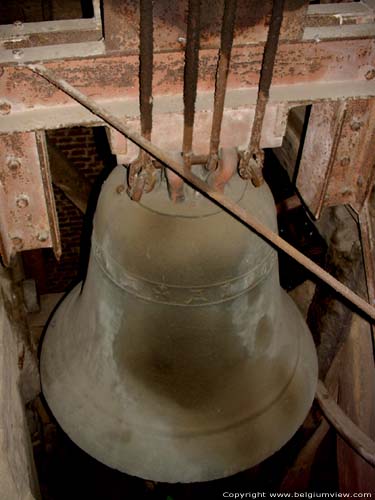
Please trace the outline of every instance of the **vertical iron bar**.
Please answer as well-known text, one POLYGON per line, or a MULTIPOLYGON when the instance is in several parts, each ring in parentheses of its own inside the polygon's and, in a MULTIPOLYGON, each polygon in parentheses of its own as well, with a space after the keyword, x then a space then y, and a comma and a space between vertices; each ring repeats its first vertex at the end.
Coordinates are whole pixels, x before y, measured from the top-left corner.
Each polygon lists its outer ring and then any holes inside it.
POLYGON ((264 51, 258 90, 257 100, 251 136, 248 147, 244 155, 242 169, 240 165, 240 172, 243 178, 247 178, 251 177, 255 185, 260 185, 263 181, 261 172, 263 161, 263 155, 260 146, 260 142, 262 129, 266 107, 269 97, 269 91, 272 79, 274 66, 283 17, 285 0, 274 0, 273 5, 271 19, 264 51))
POLYGON ((210 144, 210 151, 209 160, 207 166, 208 170, 214 170, 217 165, 221 129, 228 76, 230 63, 231 53, 233 42, 234 29, 236 14, 237 0, 225 0, 222 24, 221 37, 221 43, 217 68, 215 86, 214 106, 212 124, 210 144))
POLYGON ((189 0, 188 20, 187 29, 187 36, 185 52, 184 83, 184 121, 183 144, 183 154, 185 167, 190 168, 191 164, 194 119, 197 88, 199 57, 200 25, 200 0, 189 0))
MULTIPOLYGON (((153 65, 153 0, 140 0, 140 23, 139 46, 139 98, 141 131, 141 135, 151 141, 152 125, 152 112, 153 108, 152 95, 153 65)), ((150 157, 145 151, 141 149, 137 158, 130 166, 128 172, 128 193, 131 198, 136 201, 140 200, 144 191, 148 192, 152 190, 155 182, 155 168, 150 157)))
POLYGON ((140 0, 140 68, 139 72, 140 94, 140 105, 141 131, 142 135, 149 140, 151 139, 152 123, 152 88, 153 66, 153 0, 140 0))

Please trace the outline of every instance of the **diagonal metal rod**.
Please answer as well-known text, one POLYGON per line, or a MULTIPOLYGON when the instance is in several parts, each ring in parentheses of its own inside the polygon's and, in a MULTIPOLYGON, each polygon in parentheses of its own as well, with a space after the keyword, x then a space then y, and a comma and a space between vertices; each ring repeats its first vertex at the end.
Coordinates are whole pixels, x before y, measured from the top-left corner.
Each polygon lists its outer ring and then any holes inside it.
POLYGON ((217 165, 218 153, 223 115, 227 83, 233 40, 235 20, 236 14, 237 0, 225 0, 221 33, 221 43, 217 68, 215 86, 214 106, 212 124, 210 144, 210 154, 209 161, 207 166, 208 170, 214 170, 217 165))
POLYGON ((197 87, 199 60, 200 24, 200 0, 189 0, 188 13, 187 36, 185 52, 184 81, 184 121, 183 144, 183 153, 184 163, 186 167, 190 167, 191 163, 195 106, 197 91, 197 87))
POLYGON ((44 78, 109 124, 170 169, 203 194, 233 215, 275 247, 283 251, 331 287, 342 296, 375 321, 375 308, 368 303, 292 246, 267 227, 261 223, 253 216, 224 194, 216 191, 211 188, 203 181, 196 176, 187 168, 182 167, 178 160, 174 158, 136 132, 107 110, 64 80, 56 77, 54 73, 42 65, 26 65, 31 70, 44 78))

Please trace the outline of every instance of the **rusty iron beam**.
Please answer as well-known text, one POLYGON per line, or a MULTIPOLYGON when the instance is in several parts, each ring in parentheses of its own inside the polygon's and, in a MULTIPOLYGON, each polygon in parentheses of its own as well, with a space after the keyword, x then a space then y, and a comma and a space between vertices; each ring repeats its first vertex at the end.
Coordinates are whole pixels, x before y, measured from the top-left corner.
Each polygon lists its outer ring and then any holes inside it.
MULTIPOLYGON (((316 101, 358 97, 363 98, 375 95, 371 69, 375 70, 375 39, 354 39, 345 41, 298 42, 291 44, 281 43, 276 60, 269 104, 291 106, 316 101)), ((0 70, 0 132, 33 130, 40 128, 53 128, 78 124, 101 123, 94 116, 78 107, 70 98, 42 83, 37 87, 23 67, 3 66, 0 70)), ((138 95, 138 56, 113 55, 89 58, 50 62, 47 66, 91 96, 106 104, 116 114, 135 118, 139 116, 138 95)), ((233 47, 223 122, 224 128, 228 111, 247 110, 255 104, 258 81, 262 58, 262 45, 244 47, 233 47)), ((181 89, 183 78, 184 57, 182 51, 173 53, 160 53, 154 55, 154 116, 166 113, 182 113, 181 89)), ((214 79, 217 63, 217 51, 213 49, 201 50, 201 67, 196 111, 210 112, 212 105, 214 79)), ((250 128, 252 116, 240 120, 249 120, 243 126, 250 128)), ((268 123, 267 132, 273 128, 268 123)), ((266 132, 263 126, 262 137, 266 132)))
POLYGON ((375 321, 375 307, 369 304, 296 249, 259 221, 224 194, 214 190, 205 182, 193 174, 189 169, 182 167, 179 161, 150 142, 110 113, 104 108, 62 79, 55 76, 55 74, 42 65, 28 65, 30 70, 48 81, 99 116, 110 125, 125 135, 157 160, 220 206, 229 211, 272 245, 286 253, 349 301, 371 319, 375 321))
POLYGON ((4 262, 7 266, 18 251, 49 247, 53 247, 57 258, 61 253, 57 216, 54 201, 44 134, 40 132, 34 133, 30 132, 5 135, 0 135, 0 161, 3 167, 0 188, 0 204, 1 252, 4 262))
POLYGON ((226 91, 233 42, 233 38, 236 15, 237 4, 237 0, 225 0, 222 23, 221 36, 221 42, 216 73, 215 85, 214 108, 213 112, 210 142, 210 157, 206 168, 211 171, 216 169, 218 160, 218 153, 220 141, 220 136, 223 116, 226 91))
POLYGON ((312 214, 318 218, 325 207, 343 204, 350 204, 357 212, 361 210, 371 191, 375 178, 375 174, 373 154, 373 145, 375 141, 375 98, 364 100, 339 101, 316 104, 313 105, 309 121, 297 178, 297 188, 312 214))

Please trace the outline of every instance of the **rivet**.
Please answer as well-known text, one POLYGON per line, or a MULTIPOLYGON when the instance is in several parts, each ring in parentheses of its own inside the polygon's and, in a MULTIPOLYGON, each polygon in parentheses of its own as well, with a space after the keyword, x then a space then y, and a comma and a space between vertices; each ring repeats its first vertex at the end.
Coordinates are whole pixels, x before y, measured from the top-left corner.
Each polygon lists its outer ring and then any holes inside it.
POLYGON ((48 233, 47 231, 43 231, 39 233, 38 233, 37 237, 38 241, 43 242, 47 241, 48 239, 48 233))
POLYGON ((23 242, 22 238, 18 237, 15 237, 11 238, 12 243, 14 248, 18 250, 22 249, 24 245, 23 242))
POLYGON ((362 125, 362 123, 357 121, 353 121, 350 126, 352 131, 356 131, 360 130, 360 129, 362 125))
POLYGON ((11 106, 8 102, 2 101, 0 103, 0 114, 5 115, 9 114, 11 110, 11 106))
POLYGON ((346 157, 342 159, 340 163, 341 166, 345 167, 349 165, 350 163, 350 158, 348 157, 346 157))
POLYGON ((29 199, 27 195, 20 195, 17 197, 16 204, 18 208, 26 208, 29 204, 29 199))
POLYGON ((11 171, 15 171, 19 169, 21 165, 21 161, 16 158, 10 158, 7 162, 7 166, 11 171))
POLYGON ((25 52, 21 49, 15 49, 12 51, 14 59, 19 59, 23 57, 24 53, 25 52))
POLYGON ((365 78, 368 80, 371 80, 375 78, 375 70, 374 68, 370 70, 365 74, 365 78))
POLYGON ((125 186, 122 184, 121 184, 117 186, 116 191, 119 195, 120 194, 125 191, 125 186))

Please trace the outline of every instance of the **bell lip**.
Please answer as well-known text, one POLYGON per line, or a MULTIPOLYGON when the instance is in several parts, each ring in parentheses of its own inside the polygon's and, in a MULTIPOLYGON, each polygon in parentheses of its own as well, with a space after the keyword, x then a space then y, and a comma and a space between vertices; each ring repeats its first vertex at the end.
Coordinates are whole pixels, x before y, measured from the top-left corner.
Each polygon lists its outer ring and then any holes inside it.
MULTIPOLYGON (((80 438, 80 433, 74 429, 69 429, 69 421, 65 426, 64 415, 57 416, 59 412, 53 402, 53 398, 49 397, 41 373, 41 388, 49 408, 62 429, 77 446, 104 465, 132 476, 159 482, 172 483, 188 483, 209 481, 227 477, 251 468, 274 454, 288 442, 302 424, 310 409, 315 395, 318 378, 318 366, 315 348, 311 335, 296 305, 283 289, 281 293, 280 306, 290 310, 290 315, 298 316, 302 326, 301 330, 296 334, 300 336, 300 356, 297 362, 291 379, 287 382, 285 390, 281 390, 277 398, 261 412, 240 423, 215 432, 208 435, 200 434, 180 437, 173 435, 170 439, 172 448, 174 442, 178 441, 179 450, 185 445, 188 450, 193 440, 201 440, 200 449, 215 449, 215 439, 226 434, 225 446, 229 450, 233 445, 233 436, 239 431, 243 440, 252 434, 256 436, 258 420, 266 418, 271 422, 276 422, 280 408, 289 399, 290 395, 297 392, 303 395, 299 403, 297 414, 293 419, 293 425, 289 425, 288 432, 284 433, 282 439, 275 440, 271 448, 267 445, 257 450, 257 454, 239 462, 234 466, 229 463, 224 467, 214 467, 209 470, 196 468, 196 464, 199 460, 194 460, 194 470, 189 473, 184 467, 180 468, 181 473, 178 478, 173 474, 163 472, 149 473, 154 467, 145 467, 145 461, 139 460, 141 454, 137 455, 139 461, 134 467, 128 463, 124 466, 108 455, 104 457, 102 453, 103 449, 94 449, 80 438), (306 365, 310 365, 307 371, 306 365)), ((172 460, 168 471, 175 471, 180 467, 172 460)), ((222 450, 223 446, 219 446, 218 451, 221 455, 226 452, 222 450)), ((152 436, 155 449, 158 439, 152 436)), ((163 435, 160 441, 165 443, 167 436, 163 435)), ((140 431, 138 438, 144 437, 140 431)), ((70 293, 63 300, 71 297, 70 293)), ((43 354, 43 344, 42 344, 41 358, 43 354)), ((202 459, 203 464, 207 461, 202 459)))

